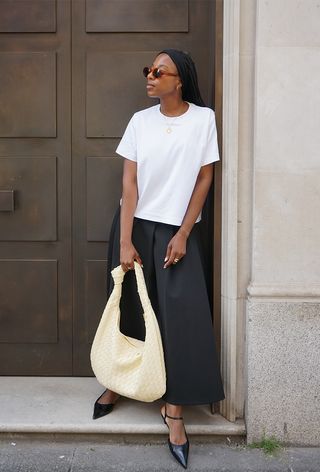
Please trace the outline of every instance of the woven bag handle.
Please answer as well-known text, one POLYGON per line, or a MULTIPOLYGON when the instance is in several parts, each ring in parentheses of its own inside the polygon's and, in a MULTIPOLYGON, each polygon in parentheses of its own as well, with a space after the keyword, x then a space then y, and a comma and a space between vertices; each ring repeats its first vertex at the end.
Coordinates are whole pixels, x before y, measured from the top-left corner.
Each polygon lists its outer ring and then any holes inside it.
MULTIPOLYGON (((135 269, 134 271, 137 283, 138 291, 142 306, 145 312, 151 303, 149 299, 146 286, 142 268, 135 260, 134 265, 135 269)), ((114 285, 122 285, 126 273, 127 272, 123 271, 121 264, 119 266, 113 269, 111 273, 114 280, 114 285)))

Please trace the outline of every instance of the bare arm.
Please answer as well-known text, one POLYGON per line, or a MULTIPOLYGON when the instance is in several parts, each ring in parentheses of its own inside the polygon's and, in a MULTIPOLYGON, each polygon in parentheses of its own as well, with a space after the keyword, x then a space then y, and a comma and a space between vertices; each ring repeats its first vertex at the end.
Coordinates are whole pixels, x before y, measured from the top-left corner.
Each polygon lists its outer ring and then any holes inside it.
POLYGON ((165 268, 172 264, 175 258, 179 259, 186 254, 186 245, 187 239, 204 204, 213 178, 213 164, 208 164, 201 167, 184 217, 181 226, 175 235, 168 244, 164 268, 165 268))
POLYGON ((213 164, 207 164, 209 165, 202 166, 198 175, 196 183, 185 215, 180 228, 179 232, 183 233, 187 238, 189 235, 191 230, 194 225, 197 218, 204 205, 213 177, 213 164))
POLYGON ((122 186, 122 199, 120 217, 120 262, 124 271, 134 268, 133 261, 136 260, 141 266, 142 262, 138 253, 132 243, 132 233, 134 213, 136 208, 138 199, 137 178, 137 166, 136 162, 124 158, 122 186))

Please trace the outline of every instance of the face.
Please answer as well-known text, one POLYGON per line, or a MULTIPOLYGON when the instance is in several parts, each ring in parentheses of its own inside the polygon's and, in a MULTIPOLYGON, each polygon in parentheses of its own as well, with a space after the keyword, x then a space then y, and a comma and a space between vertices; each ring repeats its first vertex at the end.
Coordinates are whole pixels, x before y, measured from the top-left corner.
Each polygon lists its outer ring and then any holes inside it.
POLYGON ((172 60, 168 55, 163 53, 157 56, 151 66, 149 66, 151 69, 157 67, 162 71, 178 75, 174 76, 168 75, 163 75, 159 78, 155 78, 151 71, 146 78, 147 82, 146 88, 148 97, 161 98, 168 95, 181 95, 181 83, 176 66, 172 60))

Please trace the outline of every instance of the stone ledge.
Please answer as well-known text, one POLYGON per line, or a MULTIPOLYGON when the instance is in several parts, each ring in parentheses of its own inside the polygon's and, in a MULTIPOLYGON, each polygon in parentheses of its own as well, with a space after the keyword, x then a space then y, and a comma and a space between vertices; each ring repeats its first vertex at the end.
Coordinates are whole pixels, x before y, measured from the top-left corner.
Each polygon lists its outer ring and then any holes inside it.
MULTIPOLYGON (((93 403, 104 389, 97 382, 95 378, 80 377, 1 377, 0 402, 1 406, 0 433, 31 433, 42 434, 46 433, 79 434, 144 435, 142 434, 159 435, 167 434, 167 428, 163 423, 159 413, 160 406, 164 403, 160 400, 150 403, 140 402, 122 397, 118 401, 112 413, 102 418, 96 420, 92 419, 93 403)), ((184 406, 184 414, 186 429, 190 435, 218 436, 229 435, 241 436, 246 434, 244 422, 241 418, 234 423, 228 421, 217 413, 212 416, 209 405, 184 406)))

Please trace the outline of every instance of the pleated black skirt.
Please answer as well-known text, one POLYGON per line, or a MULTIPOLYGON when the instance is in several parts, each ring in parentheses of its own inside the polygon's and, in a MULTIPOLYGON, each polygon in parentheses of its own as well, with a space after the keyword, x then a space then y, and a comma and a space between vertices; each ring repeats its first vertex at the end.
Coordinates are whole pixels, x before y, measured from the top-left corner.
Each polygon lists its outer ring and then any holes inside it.
MULTIPOLYGON (((142 260, 145 280, 150 300, 158 321, 162 339, 167 377, 167 385, 163 400, 172 404, 181 405, 209 404, 225 398, 217 356, 210 309, 202 262, 201 242, 198 224, 194 225, 187 241, 186 255, 176 264, 163 269, 164 260, 168 243, 180 227, 172 225, 137 218, 133 220, 132 241, 142 260)), ((144 340, 145 328, 140 301, 138 296, 134 272, 129 270, 124 279, 121 301, 121 313, 120 330, 123 334, 144 340)), ((120 263, 120 207, 116 212, 111 228, 108 257, 108 296, 111 292, 114 284, 109 272, 120 263)))

